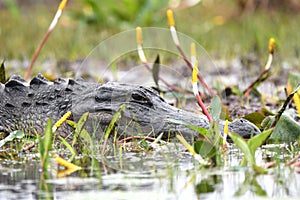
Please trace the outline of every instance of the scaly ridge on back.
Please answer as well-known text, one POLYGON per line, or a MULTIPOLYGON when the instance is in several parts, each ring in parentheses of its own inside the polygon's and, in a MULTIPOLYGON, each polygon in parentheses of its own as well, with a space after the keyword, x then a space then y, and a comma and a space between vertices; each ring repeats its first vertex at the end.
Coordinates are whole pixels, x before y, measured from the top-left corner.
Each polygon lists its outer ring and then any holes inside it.
MULTIPOLYGON (((84 127, 92 134, 93 133, 100 138, 116 112, 118 112, 120 107, 124 105, 125 107, 120 118, 116 123, 116 129, 119 137, 138 135, 143 136, 157 136, 163 133, 163 138, 173 137, 178 133, 182 134, 187 140, 199 137, 198 133, 189 129, 185 125, 172 123, 170 119, 187 122, 186 123, 208 129, 210 127, 207 118, 204 116, 178 109, 170 105, 152 89, 147 87, 128 84, 112 83, 100 84, 82 80, 64 79, 58 79, 53 83, 39 74, 28 83, 22 78, 16 75, 12 76, 8 82, 4 85, 0 84, 0 131, 8 133, 15 130, 22 130, 29 134, 43 134, 47 120, 50 117, 55 121, 59 120, 66 112, 71 111, 72 115, 69 120, 77 121, 85 112, 90 112, 89 120, 84 127)), ((236 120, 229 123, 229 131, 233 131, 238 133, 244 137, 249 137, 260 133, 260 130, 253 124, 245 120, 236 120)), ((73 130, 65 124, 58 130, 63 138, 73 130)), ((220 131, 223 127, 223 121, 219 121, 220 131)))

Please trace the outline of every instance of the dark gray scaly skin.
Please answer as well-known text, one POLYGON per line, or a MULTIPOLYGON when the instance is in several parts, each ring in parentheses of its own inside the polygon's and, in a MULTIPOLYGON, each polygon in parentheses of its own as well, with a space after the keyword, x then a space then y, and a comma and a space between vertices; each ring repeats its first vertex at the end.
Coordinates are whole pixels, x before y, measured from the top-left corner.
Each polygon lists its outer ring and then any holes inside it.
MULTIPOLYGON (((23 130, 29 134, 38 134, 43 133, 47 120, 50 116, 54 122, 58 120, 68 111, 72 112, 71 119, 77 121, 83 113, 90 112, 89 120, 85 127, 89 131, 101 137, 101 135, 111 120, 113 115, 118 111, 121 105, 125 104, 125 109, 115 128, 120 136, 126 137, 135 135, 150 136, 157 136, 164 132, 163 138, 174 137, 176 133, 180 133, 188 140, 199 137, 199 135, 185 126, 172 122, 168 119, 173 119, 183 121, 190 124, 208 129, 209 123, 206 116, 193 113, 178 109, 168 104, 153 90, 146 87, 127 84, 111 83, 102 84, 87 82, 83 80, 66 80, 62 79, 52 82, 39 75, 32 79, 29 84, 19 76, 13 75, 6 84, 0 84, 0 132, 4 132, 8 133, 15 130, 23 130)), ((244 119, 238 119, 229 123, 229 131, 237 133, 246 138, 260 133, 260 131, 255 125, 244 119)), ((60 134, 64 137, 71 132, 72 128, 65 124, 59 130, 60 134)), ((220 130, 223 130, 224 122, 220 120, 219 125, 220 130)))

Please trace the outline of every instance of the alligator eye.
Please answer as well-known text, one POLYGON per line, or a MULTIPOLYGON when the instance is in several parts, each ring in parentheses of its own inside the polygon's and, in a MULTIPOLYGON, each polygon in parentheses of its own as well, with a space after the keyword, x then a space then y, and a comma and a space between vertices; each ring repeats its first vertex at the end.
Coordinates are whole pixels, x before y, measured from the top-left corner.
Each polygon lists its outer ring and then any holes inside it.
POLYGON ((134 102, 144 105, 151 107, 154 105, 149 101, 149 100, 148 98, 138 93, 133 92, 131 95, 131 99, 132 98, 134 102))
POLYGON ((138 101, 147 101, 147 98, 137 93, 132 93, 131 96, 133 100, 138 101))

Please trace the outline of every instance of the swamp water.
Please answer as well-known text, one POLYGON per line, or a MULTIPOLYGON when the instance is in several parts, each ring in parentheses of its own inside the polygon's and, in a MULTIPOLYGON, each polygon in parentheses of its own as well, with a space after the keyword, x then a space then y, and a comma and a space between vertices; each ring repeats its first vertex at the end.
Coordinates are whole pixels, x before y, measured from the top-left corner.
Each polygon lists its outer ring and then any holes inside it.
MULTIPOLYGON (((58 166, 53 159, 50 164, 49 170, 50 178, 46 180, 42 178, 38 155, 34 153, 23 153, 16 155, 14 159, 2 157, 0 161, 0 198, 5 200, 14 199, 265 199, 269 198, 278 199, 295 199, 300 198, 300 174, 292 168, 285 167, 281 164, 269 170, 267 175, 257 175, 248 167, 241 167, 239 163, 243 156, 241 152, 235 147, 228 147, 226 163, 222 167, 206 168, 200 166, 189 153, 187 153, 181 145, 170 143, 159 147, 149 152, 127 152, 113 156, 95 156, 94 164, 89 156, 83 156, 75 158, 75 163, 84 168, 66 177, 58 178, 57 173, 58 166)), ((286 150, 288 146, 269 146, 257 151, 256 156, 258 165, 264 165, 267 158, 276 158, 281 163, 292 158, 292 153, 286 150)))

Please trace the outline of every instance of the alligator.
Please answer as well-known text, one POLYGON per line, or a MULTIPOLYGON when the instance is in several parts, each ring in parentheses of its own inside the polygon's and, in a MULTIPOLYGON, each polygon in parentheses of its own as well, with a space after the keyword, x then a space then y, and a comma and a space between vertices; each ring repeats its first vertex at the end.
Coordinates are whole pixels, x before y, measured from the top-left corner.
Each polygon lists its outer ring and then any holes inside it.
MULTIPOLYGON (((124 105, 125 109, 121 112, 121 116, 117 121, 114 128, 115 132, 121 137, 127 137, 135 135, 156 137, 162 134, 163 139, 171 138, 179 133, 187 140, 198 139, 200 134, 192 130, 182 123, 175 123, 174 120, 180 121, 209 130, 210 124, 205 115, 198 114, 178 109, 168 104, 155 90, 148 87, 110 82, 103 84, 86 81, 82 79, 66 79, 58 78, 55 82, 50 81, 39 74, 28 83, 24 79, 17 75, 13 75, 5 84, 0 84, 0 132, 9 133, 15 130, 22 130, 28 134, 38 134, 43 133, 48 118, 52 118, 53 121, 57 121, 69 110, 72 114, 70 119, 76 121, 85 113, 89 111, 89 119, 85 126, 86 129, 97 136, 102 136, 105 130, 111 121, 115 113, 119 111, 120 107, 124 105)), ((239 118, 229 123, 229 131, 237 133, 246 138, 260 133, 260 130, 253 124, 245 119, 239 118)), ((61 136, 65 137, 72 132, 72 126, 65 124, 57 130, 61 136)), ((225 122, 220 120, 218 123, 220 130, 223 130, 225 122)))

